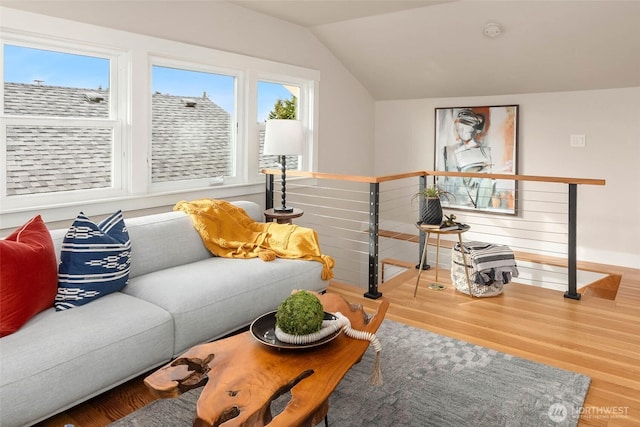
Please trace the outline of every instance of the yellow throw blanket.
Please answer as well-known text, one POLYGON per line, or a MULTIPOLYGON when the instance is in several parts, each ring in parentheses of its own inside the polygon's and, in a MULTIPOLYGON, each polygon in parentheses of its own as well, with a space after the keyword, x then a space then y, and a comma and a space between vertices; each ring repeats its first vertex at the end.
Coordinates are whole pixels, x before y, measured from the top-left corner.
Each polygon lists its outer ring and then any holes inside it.
POLYGON ((255 222, 244 210, 226 201, 205 198, 196 200, 191 202, 181 201, 174 206, 174 210, 179 210, 189 214, 206 247, 215 255, 230 258, 252 258, 259 257, 265 261, 271 261, 276 257, 292 259, 312 260, 323 263, 322 279, 328 280, 333 277, 334 260, 329 256, 321 254, 317 236, 315 230, 288 224, 266 223, 255 222))

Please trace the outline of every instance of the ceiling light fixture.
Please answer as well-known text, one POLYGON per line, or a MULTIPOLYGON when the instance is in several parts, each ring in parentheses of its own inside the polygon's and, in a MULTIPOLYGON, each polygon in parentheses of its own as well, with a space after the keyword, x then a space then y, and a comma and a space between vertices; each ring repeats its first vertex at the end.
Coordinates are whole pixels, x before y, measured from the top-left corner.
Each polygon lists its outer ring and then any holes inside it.
POLYGON ((502 27, 500 24, 491 22, 492 23, 489 23, 485 24, 484 29, 483 31, 485 36, 491 38, 495 38, 501 35, 502 31, 502 27))

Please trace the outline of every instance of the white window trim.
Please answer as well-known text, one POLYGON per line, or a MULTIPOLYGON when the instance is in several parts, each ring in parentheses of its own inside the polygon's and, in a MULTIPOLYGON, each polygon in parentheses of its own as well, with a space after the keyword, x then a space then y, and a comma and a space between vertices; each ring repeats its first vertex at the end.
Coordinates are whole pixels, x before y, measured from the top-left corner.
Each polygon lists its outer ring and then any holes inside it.
MULTIPOLYGON (((90 56, 109 60, 110 111, 108 118, 85 118, 19 115, 5 115, 3 108, 0 114, 2 118, 0 138, 0 165, 6 171, 6 132, 7 126, 15 125, 87 127, 110 128, 113 134, 112 188, 79 190, 66 192, 40 193, 36 194, 2 197, 0 208, 0 213, 22 211, 28 212, 32 209, 59 205, 62 197, 64 204, 80 204, 87 200, 99 200, 126 196, 129 185, 129 173, 125 174, 129 143, 129 134, 125 131, 127 118, 129 117, 128 86, 127 88, 129 64, 128 51, 113 47, 109 48, 91 43, 64 39, 58 36, 46 37, 14 29, 2 28, 0 48, 0 63, 4 63, 4 44, 37 49, 44 49, 58 52, 90 56)), ((3 172, 0 176, 0 195, 6 194, 6 176, 3 172)), ((4 84, 0 88, 0 99, 4 99, 4 84)), ((4 69, 0 76, 4 83, 4 69)), ((4 227, 4 217, 2 222, 4 227)))
MULTIPOLYGON (((256 80, 256 87, 258 81, 277 83, 285 85, 292 84, 300 87, 300 96, 298 100, 298 105, 297 118, 304 124, 305 130, 305 140, 303 149, 302 160, 299 166, 303 170, 311 171, 315 169, 315 151, 312 149, 316 146, 314 136, 315 138, 314 128, 315 118, 314 113, 316 110, 313 102, 316 91, 316 86, 313 80, 298 78, 294 76, 288 76, 276 75, 268 73, 257 73, 256 80)), ((249 179, 264 181, 264 177, 260 173, 255 173, 249 179)))
POLYGON ((131 105, 121 129, 123 165, 122 194, 109 194, 87 201, 86 194, 78 200, 43 202, 41 196, 25 197, 22 204, 8 204, 6 198, 0 199, 0 229, 19 226, 36 214, 42 214, 46 222, 73 219, 80 209, 89 215, 108 214, 119 208, 125 211, 147 209, 172 205, 180 200, 201 197, 231 198, 239 196, 264 193, 264 177, 258 173, 256 106, 258 80, 280 81, 288 83, 296 82, 307 89, 308 107, 302 107, 300 113, 307 119, 308 155, 303 158, 305 168, 315 171, 317 160, 317 136, 315 130, 318 116, 320 71, 238 54, 83 23, 0 7, 3 18, 0 29, 0 36, 3 42, 9 38, 16 37, 37 42, 37 47, 42 47, 45 40, 49 40, 57 49, 66 43, 73 53, 78 53, 73 47, 81 43, 83 47, 92 47, 96 52, 115 51, 121 52, 117 62, 118 93, 111 93, 121 109, 131 105), (151 112, 151 57, 219 68, 223 64, 241 74, 238 87, 236 166, 238 182, 207 188, 190 188, 152 192, 150 180, 151 123, 149 119, 151 112))
MULTIPOLYGON (((210 62, 195 62, 171 57, 156 55, 149 55, 149 75, 152 76, 152 66, 158 66, 231 76, 235 78, 235 96, 238 101, 231 116, 232 127, 237 131, 231 135, 232 153, 232 175, 224 177, 224 184, 215 183, 213 178, 208 178, 188 180, 183 182, 175 181, 155 183, 151 182, 151 168, 149 168, 149 192, 153 194, 185 190, 185 185, 195 188, 205 188, 223 185, 240 185, 244 183, 241 177, 246 175, 244 169, 247 164, 239 162, 238 149, 238 141, 242 140, 238 130, 239 117, 243 108, 245 108, 245 103, 240 101, 245 90, 246 82, 245 71, 231 68, 225 68, 210 62)), ((149 146, 147 165, 151 165, 151 142, 149 146)), ((151 111, 149 111, 148 121, 149 125, 149 134, 151 134, 151 111)), ((151 96, 151 90, 148 95, 151 96)))

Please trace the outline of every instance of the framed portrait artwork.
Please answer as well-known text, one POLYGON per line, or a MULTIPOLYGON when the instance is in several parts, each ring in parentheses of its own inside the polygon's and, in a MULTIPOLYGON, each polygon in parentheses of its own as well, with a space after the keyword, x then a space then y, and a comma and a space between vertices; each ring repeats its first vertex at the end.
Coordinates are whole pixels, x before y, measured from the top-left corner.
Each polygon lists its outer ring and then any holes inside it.
MULTIPOLYGON (((435 171, 445 171, 503 174, 517 174, 518 117, 518 105, 441 108, 435 108, 435 171)), ((442 200, 443 207, 457 209, 478 210, 489 212, 515 215, 517 211, 517 180, 498 180, 490 178, 437 176, 435 185, 449 193, 450 197, 442 200)))

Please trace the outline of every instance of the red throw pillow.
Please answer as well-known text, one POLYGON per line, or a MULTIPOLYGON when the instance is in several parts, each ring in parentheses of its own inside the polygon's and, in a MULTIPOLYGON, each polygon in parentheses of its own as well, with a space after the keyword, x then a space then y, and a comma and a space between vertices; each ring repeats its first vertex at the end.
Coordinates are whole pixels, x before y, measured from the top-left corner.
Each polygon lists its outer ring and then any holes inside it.
POLYGON ((8 335, 16 331, 34 315, 52 306, 57 292, 57 265, 53 242, 50 233, 39 214, 5 239, 0 240, 0 337, 8 335))

